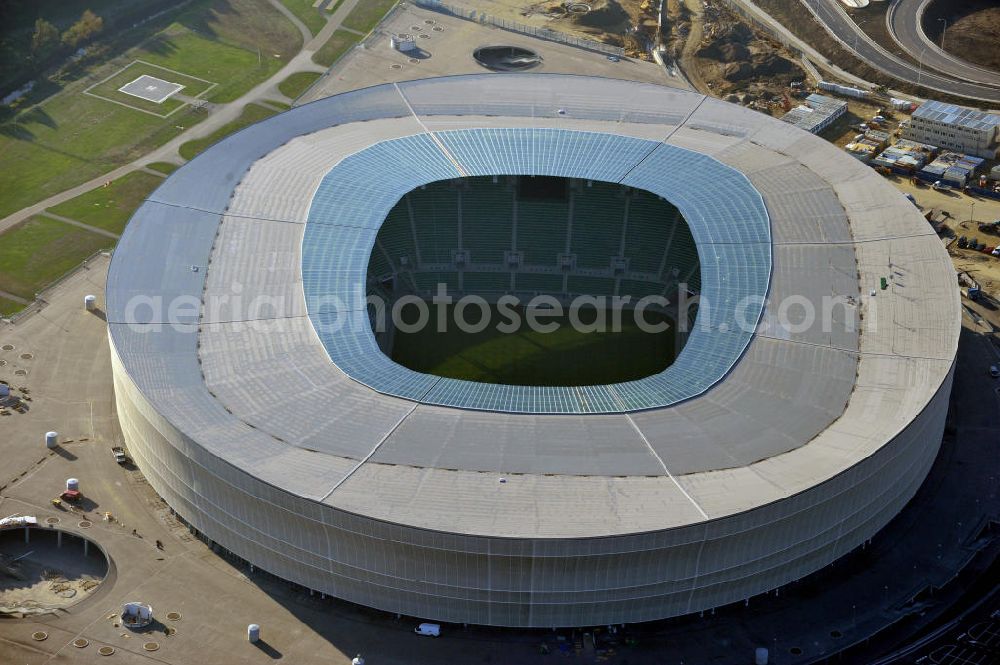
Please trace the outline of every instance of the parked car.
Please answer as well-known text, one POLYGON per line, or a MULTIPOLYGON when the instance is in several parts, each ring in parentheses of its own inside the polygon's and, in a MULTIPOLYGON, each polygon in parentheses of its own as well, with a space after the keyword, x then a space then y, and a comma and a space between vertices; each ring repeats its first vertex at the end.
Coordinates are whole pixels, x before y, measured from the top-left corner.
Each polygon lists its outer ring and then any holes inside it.
POLYGON ((988 372, 991 377, 996 378, 1000 377, 1000 368, 995 364, 990 366, 988 372))
POLYGON ((964 235, 958 238, 957 244, 959 248, 967 248, 969 243, 967 236, 964 235))
POLYGON ((418 635, 436 637, 440 637, 440 625, 432 623, 420 623, 413 631, 418 635))
POLYGON ((953 188, 951 186, 946 184, 939 180, 934 182, 933 187, 935 190, 944 191, 949 191, 953 188))

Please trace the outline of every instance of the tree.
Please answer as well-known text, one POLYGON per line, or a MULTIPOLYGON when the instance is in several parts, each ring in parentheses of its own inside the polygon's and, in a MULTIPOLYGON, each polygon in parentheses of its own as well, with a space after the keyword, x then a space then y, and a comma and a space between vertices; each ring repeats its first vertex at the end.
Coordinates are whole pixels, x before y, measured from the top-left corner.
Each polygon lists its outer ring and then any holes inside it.
POLYGON ((34 32, 32 36, 31 50, 34 55, 42 55, 51 49, 59 40, 59 31, 53 24, 42 18, 36 19, 34 32))
POLYGON ((103 19, 88 9, 83 12, 80 19, 64 32, 62 36, 62 43, 71 47, 76 47, 94 38, 103 28, 103 19))

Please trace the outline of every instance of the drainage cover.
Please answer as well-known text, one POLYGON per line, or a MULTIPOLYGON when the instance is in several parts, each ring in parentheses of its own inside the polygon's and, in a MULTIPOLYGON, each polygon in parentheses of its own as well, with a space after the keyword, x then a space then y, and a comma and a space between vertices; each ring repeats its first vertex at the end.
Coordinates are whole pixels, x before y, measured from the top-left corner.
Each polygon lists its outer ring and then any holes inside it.
POLYGON ((92 526, 92 522, 85 520, 78 522, 78 526, 81 528, 89 528, 92 526))
POLYGON ((99 654, 103 656, 109 656, 115 654, 115 648, 108 646, 102 646, 98 651, 99 654))
POLYGON ((83 638, 77 638, 72 643, 74 647, 79 648, 84 648, 89 645, 89 641, 83 638))
POLYGON ((143 644, 143 649, 150 652, 155 651, 159 649, 158 643, 154 642, 147 642, 143 644))
POLYGON ((181 617, 180 613, 173 611, 174 612, 169 612, 166 614, 166 618, 171 621, 177 621, 181 619, 181 617))
POLYGON ((49 517, 44 521, 49 524, 55 524, 59 523, 60 519, 57 517, 49 517))
POLYGON ((48 636, 46 632, 42 631, 37 631, 32 634, 32 639, 36 641, 42 641, 46 640, 48 636))

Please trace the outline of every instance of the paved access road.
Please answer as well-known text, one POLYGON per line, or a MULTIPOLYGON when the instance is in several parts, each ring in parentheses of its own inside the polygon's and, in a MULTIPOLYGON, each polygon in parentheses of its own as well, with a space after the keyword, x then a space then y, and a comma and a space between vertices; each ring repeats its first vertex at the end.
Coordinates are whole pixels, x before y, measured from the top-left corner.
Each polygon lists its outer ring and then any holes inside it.
MULTIPOLYGON (((916 55, 923 53, 922 60, 924 67, 933 69, 957 79, 1000 88, 1000 72, 991 70, 977 66, 943 50, 926 35, 921 26, 922 17, 928 6, 935 0, 893 0, 886 17, 888 30, 898 44, 909 53, 916 55)), ((946 29, 944 39, 948 41, 948 34, 946 29)), ((952 38, 958 39, 957 35, 952 38)))
MULTIPOLYGON (((895 78, 942 92, 970 99, 1000 104, 1000 87, 954 78, 934 71, 928 66, 914 65, 895 57, 871 40, 847 14, 839 0, 800 0, 812 13, 851 50, 870 65, 895 78)), ((925 45, 913 51, 913 55, 922 61, 931 49, 925 45)))

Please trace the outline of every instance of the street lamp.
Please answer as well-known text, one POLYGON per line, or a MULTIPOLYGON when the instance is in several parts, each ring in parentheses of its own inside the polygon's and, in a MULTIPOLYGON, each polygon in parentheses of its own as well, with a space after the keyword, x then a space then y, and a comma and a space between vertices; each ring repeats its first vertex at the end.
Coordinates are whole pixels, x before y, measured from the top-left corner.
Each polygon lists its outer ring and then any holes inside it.
POLYGON ((947 19, 943 18, 939 18, 938 21, 945 23, 942 30, 941 41, 941 49, 944 50, 945 38, 946 32, 948 25, 947 19))
POLYGON ((970 205, 970 223, 975 221, 974 220, 974 213, 975 201, 972 201, 970 205))

